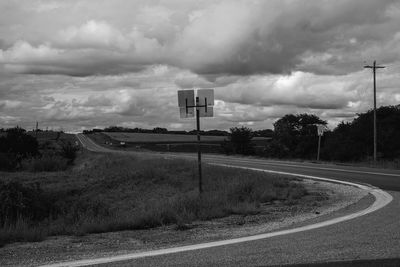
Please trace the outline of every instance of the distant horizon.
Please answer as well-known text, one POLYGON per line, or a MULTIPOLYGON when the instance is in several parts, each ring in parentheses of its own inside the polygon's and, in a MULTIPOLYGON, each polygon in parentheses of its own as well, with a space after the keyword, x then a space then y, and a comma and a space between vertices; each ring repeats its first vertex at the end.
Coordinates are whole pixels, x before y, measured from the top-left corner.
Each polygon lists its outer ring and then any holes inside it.
MULTIPOLYGON (((127 129, 133 129, 137 128, 143 130, 148 130, 150 131, 156 128, 164 128, 168 131, 184 131, 188 132, 192 131, 196 131, 196 128, 180 129, 171 129, 164 127, 159 126, 155 126, 150 128, 134 127, 130 127, 119 125, 97 126, 90 128, 86 128, 79 131, 66 131, 61 127, 56 127, 42 126, 38 121, 39 125, 38 129, 42 131, 62 131, 66 133, 76 134, 77 133, 81 133, 85 131, 99 130, 103 130, 107 128, 115 127, 119 127, 127 129)), ((268 128, 254 128, 250 126, 242 125, 235 125, 226 129, 219 129, 213 128, 215 129, 207 128, 208 129, 201 128, 201 131, 222 131, 229 132, 232 127, 241 127, 243 126, 249 128, 254 131, 270 130, 274 131, 274 127, 268 128)), ((344 120, 340 121, 335 125, 330 127, 328 122, 327 126, 329 130, 333 130, 337 127, 339 123, 346 122, 350 122, 354 120, 359 114, 361 114, 374 111, 371 107, 369 110, 355 114, 355 116, 349 120, 344 120)), ((0 126, 0 129, 6 129, 11 128, 20 127, 28 131, 35 131, 36 123, 35 121, 34 127, 23 127, 19 125, 10 126, 8 127, 4 127, 0 126)), ((392 106, 399 107, 400 104, 396 105, 392 105, 382 106, 377 107, 377 109, 384 107, 392 106)), ((191 120, 195 123, 195 119, 192 118, 191 120)), ((293 115, 297 115, 300 113, 293 113, 293 115)), ((316 115, 311 113, 305 113, 312 115, 316 115)), ((284 115, 290 115, 289 113, 284 115)), ((276 120, 281 119, 277 118, 276 120)), ((203 121, 203 119, 200 120, 203 121)), ((188 120, 190 119, 185 119, 188 120)))

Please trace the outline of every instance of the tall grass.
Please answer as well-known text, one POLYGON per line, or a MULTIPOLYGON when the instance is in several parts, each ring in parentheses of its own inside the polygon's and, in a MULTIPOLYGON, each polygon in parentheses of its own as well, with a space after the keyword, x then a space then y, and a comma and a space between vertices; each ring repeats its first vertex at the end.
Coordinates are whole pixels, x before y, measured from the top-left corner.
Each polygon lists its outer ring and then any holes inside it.
POLYGON ((24 170, 27 170, 33 172, 44 172, 63 171, 67 169, 69 160, 57 155, 43 155, 45 156, 33 158, 23 161, 22 166, 24 170))
MULTIPOLYGON (((16 229, 29 229, 19 232, 26 233, 26 240, 36 240, 29 237, 27 231, 32 230, 32 234, 38 241, 46 235, 72 234, 79 235, 112 231, 153 228, 158 226, 176 224, 178 229, 184 229, 184 226, 198 220, 206 220, 223 217, 232 214, 257 214, 262 203, 280 200, 288 203, 292 203, 308 193, 298 182, 264 173, 230 168, 205 165, 204 170, 203 188, 205 193, 198 195, 197 167, 194 162, 156 158, 142 158, 120 155, 107 155, 91 154, 85 159, 77 160, 81 163, 74 170, 57 175, 44 176, 41 181, 43 194, 53 196, 48 198, 52 206, 47 209, 47 217, 43 219, 20 218, 12 224, 4 224, 0 231, 0 244, 24 239, 20 237, 15 237, 16 229)), ((31 181, 26 178, 20 182, 28 185, 31 181)))
POLYGON ((16 242, 36 242, 44 240, 48 234, 46 228, 39 225, 32 225, 26 220, 22 218, 18 218, 15 222, 9 223, 4 224, 0 229, 0 247, 1 247, 9 243, 16 242))

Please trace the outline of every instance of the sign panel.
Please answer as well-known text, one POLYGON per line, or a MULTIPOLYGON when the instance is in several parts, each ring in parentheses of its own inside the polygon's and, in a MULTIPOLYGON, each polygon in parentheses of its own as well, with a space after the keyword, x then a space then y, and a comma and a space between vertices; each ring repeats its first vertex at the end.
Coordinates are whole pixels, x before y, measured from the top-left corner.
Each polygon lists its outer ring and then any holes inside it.
POLYGON ((199 116, 202 117, 213 117, 213 107, 211 106, 206 107, 208 108, 203 107, 199 108, 199 116))
POLYGON ((207 102, 207 106, 214 106, 214 90, 212 89, 200 89, 197 91, 197 95, 199 98, 199 106, 206 105, 207 102))
POLYGON ((322 136, 323 134, 327 129, 328 128, 324 125, 322 124, 318 124, 316 125, 317 127, 317 132, 318 136, 322 136))
POLYGON ((195 105, 194 100, 194 90, 179 90, 178 93, 178 106, 181 108, 186 108, 186 104, 188 106, 193 106, 195 105))
POLYGON ((186 110, 186 107, 180 107, 180 118, 187 118, 194 117, 195 113, 195 112, 194 108, 187 108, 186 110))

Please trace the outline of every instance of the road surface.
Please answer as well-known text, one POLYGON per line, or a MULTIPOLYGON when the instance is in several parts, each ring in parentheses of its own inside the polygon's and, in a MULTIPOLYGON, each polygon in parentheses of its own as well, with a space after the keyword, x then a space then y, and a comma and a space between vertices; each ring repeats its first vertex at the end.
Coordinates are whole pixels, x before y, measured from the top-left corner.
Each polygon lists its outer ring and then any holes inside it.
MULTIPOLYGON (((196 250, 142 258, 133 260, 110 263, 100 266, 262 266, 300 264, 323 263, 322 266, 344 265, 351 260, 351 265, 364 266, 390 266, 400 266, 400 171, 308 163, 298 163, 213 155, 202 155, 205 162, 224 164, 302 174, 368 184, 387 190, 393 197, 393 201, 382 209, 355 219, 316 229, 259 240, 196 250)), ((120 152, 99 146, 82 134, 77 137, 88 150, 100 152, 125 153, 130 152, 120 152)), ((179 154, 187 158, 196 157, 189 154, 179 154)), ((175 154, 169 154, 165 156, 178 156, 175 154)))

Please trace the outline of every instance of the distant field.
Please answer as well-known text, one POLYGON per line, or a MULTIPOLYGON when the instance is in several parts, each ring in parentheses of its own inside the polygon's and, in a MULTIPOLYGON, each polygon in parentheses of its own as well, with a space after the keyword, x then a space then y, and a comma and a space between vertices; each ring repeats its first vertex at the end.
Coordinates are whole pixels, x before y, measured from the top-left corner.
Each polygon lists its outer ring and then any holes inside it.
MULTIPOLYGON (((140 133, 131 133, 109 132, 105 132, 103 133, 115 140, 120 141, 132 143, 182 143, 186 142, 189 143, 193 142, 197 142, 197 136, 195 135, 164 134, 140 133)), ((204 142, 213 143, 219 143, 228 138, 227 136, 201 136, 201 140, 204 142)), ((256 137, 252 139, 255 141, 265 141, 270 139, 268 138, 256 137)))

